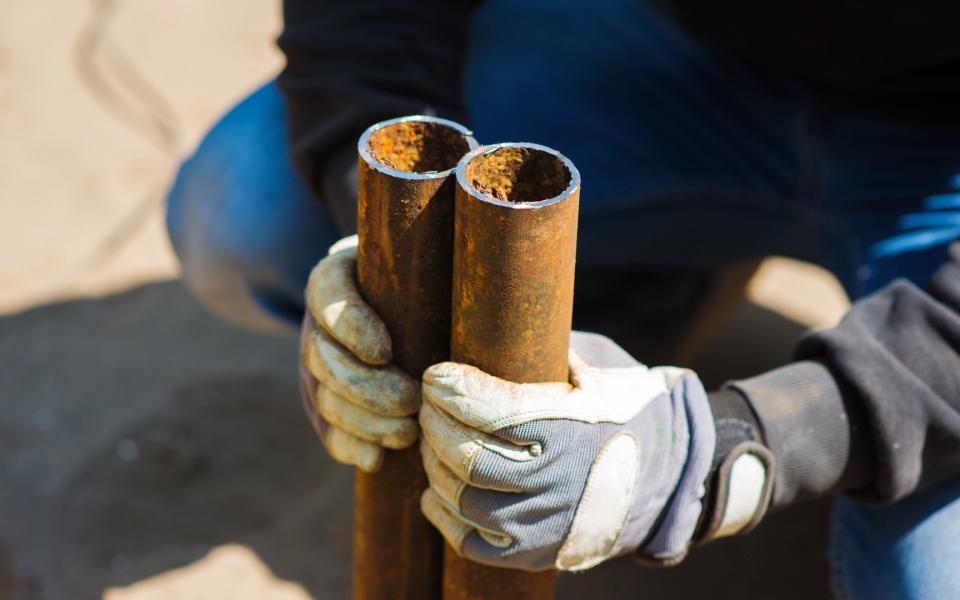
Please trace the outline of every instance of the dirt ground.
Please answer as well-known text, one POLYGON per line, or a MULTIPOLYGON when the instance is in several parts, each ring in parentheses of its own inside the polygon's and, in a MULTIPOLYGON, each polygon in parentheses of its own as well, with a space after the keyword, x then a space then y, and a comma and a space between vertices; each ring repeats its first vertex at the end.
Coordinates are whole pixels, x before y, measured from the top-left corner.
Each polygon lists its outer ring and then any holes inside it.
MULTIPOLYGON (((176 280, 177 270, 162 224, 162 196, 176 165, 222 111, 278 71, 282 60, 272 44, 280 23, 278 3, 251 0, 80 1, 6 2, 0 29, 0 463, 0 599, 332 599, 349 597, 351 472, 324 457, 302 416, 296 389, 294 339, 247 334, 220 323, 192 300, 176 280)), ((638 588, 651 597, 766 597, 771 574, 798 599, 826 595, 824 505, 813 505, 770 518, 770 524, 743 540, 724 541, 697 553, 679 570, 649 571, 623 560, 563 583, 563 598, 583 597, 602 581, 614 598, 634 597, 638 588)), ((772 258, 750 284, 749 299, 693 366, 714 383, 786 361, 792 341, 805 327, 831 324, 847 305, 835 282, 817 268, 772 258)))

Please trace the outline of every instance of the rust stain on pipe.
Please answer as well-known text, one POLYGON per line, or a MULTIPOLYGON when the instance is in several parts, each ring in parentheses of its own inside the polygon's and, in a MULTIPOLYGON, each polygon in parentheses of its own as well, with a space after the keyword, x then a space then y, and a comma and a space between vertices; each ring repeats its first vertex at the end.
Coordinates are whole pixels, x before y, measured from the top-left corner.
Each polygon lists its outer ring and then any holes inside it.
MULTIPOLYGON (((546 147, 530 144, 503 144, 476 149, 458 163, 454 227, 453 310, 451 340, 451 360, 474 365, 489 373, 519 383, 568 380, 568 352, 572 315, 577 224, 580 186, 579 173, 568 159, 546 147)), ((489 567, 459 558, 449 546, 444 556, 444 600, 541 600, 553 597, 555 572, 534 573, 489 567)))
MULTIPOLYGON (((359 139, 358 238, 357 278, 362 294, 385 322, 393 340, 394 363, 418 380, 426 367, 449 357, 453 216, 455 182, 451 174, 460 157, 477 145, 469 130, 456 123, 434 117, 418 116, 384 121, 369 128, 359 139)), ((353 597, 358 600, 431 600, 441 597, 442 540, 421 513, 418 499, 428 485, 416 447, 401 451, 387 451, 383 465, 376 474, 355 473, 353 597)))

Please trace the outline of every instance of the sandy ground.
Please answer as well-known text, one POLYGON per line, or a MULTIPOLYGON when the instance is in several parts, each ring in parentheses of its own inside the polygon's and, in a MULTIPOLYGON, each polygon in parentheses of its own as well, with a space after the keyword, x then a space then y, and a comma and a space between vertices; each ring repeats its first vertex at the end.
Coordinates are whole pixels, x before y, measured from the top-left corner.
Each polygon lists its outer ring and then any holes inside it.
POLYGON ((174 277, 178 271, 162 227, 161 200, 175 165, 223 110, 278 70, 283 61, 273 44, 280 25, 279 4, 254 0, 174 0, 137 2, 49 0, 42 2, 5 2, 0 23, 0 199, 4 212, 0 224, 3 258, 0 262, 0 311, 9 312, 51 299, 101 293, 148 280, 174 277), (99 43, 89 43, 97 30, 105 33, 99 43), (144 93, 140 80, 159 93, 144 93))
MULTIPOLYGON (((162 225, 162 196, 177 163, 223 110, 278 70, 282 60, 272 44, 280 25, 277 3, 250 0, 176 0, 132 2, 51 0, 4 3, 0 28, 0 399, 0 599, 79 599, 344 598, 348 596, 350 471, 324 458, 301 415, 295 387, 293 340, 245 334, 219 323, 193 301, 175 280, 177 271, 162 225)), ((772 518, 769 526, 743 540, 722 543, 696 554, 680 569, 656 573, 619 560, 605 570, 566 580, 563 597, 582 597, 601 581, 615 588, 610 598, 631 597, 642 588, 652 597, 760 597, 772 574, 799 599, 825 594, 822 504, 772 518), (800 553, 810 563, 784 569, 800 553)), ((709 381, 745 375, 786 360, 791 342, 806 326, 829 325, 843 312, 846 301, 833 280, 815 268, 782 259, 767 260, 749 287, 750 299, 695 365, 709 381), (733 341, 751 349, 746 361, 730 355, 733 341)))
MULTIPOLYGON (((303 417, 295 384, 296 347, 292 338, 253 336, 222 324, 206 313, 177 282, 160 282, 93 299, 67 300, 0 318, 0 399, 0 550, 0 598, 17 600, 109 598, 115 600, 180 599, 349 598, 351 471, 325 458, 303 417)), ((700 598, 762 597, 768 589, 782 589, 777 598, 814 598, 826 595, 825 504, 815 504, 773 516, 751 536, 710 545, 673 570, 646 570, 626 558, 564 581, 560 600, 582 598, 597 588, 608 590, 608 598, 633 598, 641 588, 653 597, 700 598)), ((768 368, 788 359, 790 342, 804 327, 756 305, 746 303, 694 366, 709 384, 768 368), (731 347, 751 348, 748 358, 731 358, 731 347)))

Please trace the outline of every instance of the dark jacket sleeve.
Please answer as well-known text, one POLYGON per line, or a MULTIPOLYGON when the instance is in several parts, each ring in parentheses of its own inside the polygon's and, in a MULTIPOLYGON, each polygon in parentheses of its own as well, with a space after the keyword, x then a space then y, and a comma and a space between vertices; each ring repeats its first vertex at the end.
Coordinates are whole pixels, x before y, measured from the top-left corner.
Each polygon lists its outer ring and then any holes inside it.
POLYGON ((801 499, 844 489, 855 498, 869 502, 891 502, 960 472, 960 241, 951 245, 948 262, 937 271, 924 291, 905 281, 897 281, 882 290, 854 304, 837 328, 809 333, 798 345, 795 363, 757 377, 727 384, 747 398, 759 421, 765 442, 776 458, 773 506, 782 506, 801 499))
POLYGON ((386 0, 285 0, 283 4, 285 26, 278 42, 288 61, 278 80, 288 106, 288 119, 294 162, 318 196, 322 196, 325 163, 338 152, 345 152, 353 158, 353 148, 360 133, 370 125, 386 118, 427 112, 455 119, 462 118, 460 77, 467 27, 474 1, 468 0, 408 0, 401 2, 386 0))

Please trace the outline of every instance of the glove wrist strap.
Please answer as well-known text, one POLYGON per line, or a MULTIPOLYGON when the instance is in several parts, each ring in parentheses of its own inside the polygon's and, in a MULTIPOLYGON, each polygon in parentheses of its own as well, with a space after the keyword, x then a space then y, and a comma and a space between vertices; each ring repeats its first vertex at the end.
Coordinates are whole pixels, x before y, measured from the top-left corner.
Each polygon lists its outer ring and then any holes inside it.
POLYGON ((702 516, 695 539, 698 545, 716 538, 746 533, 758 524, 766 513, 772 497, 775 462, 774 456, 762 442, 762 431, 758 420, 746 398, 735 390, 728 388, 709 394, 717 432, 717 446, 712 468, 706 484, 707 489, 702 516))

